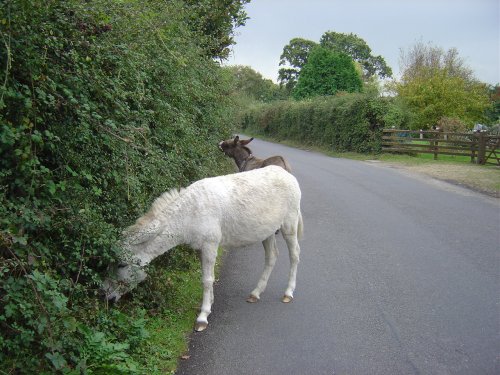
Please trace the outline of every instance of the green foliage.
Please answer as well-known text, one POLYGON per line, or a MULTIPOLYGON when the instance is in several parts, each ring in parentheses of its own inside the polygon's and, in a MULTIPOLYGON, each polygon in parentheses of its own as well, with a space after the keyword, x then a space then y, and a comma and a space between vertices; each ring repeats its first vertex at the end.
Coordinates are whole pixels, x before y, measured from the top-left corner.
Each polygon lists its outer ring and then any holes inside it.
POLYGON ((280 68, 278 80, 279 80, 280 84, 287 88, 290 93, 297 83, 299 75, 301 70, 307 62, 310 51, 319 44, 315 42, 299 38, 294 38, 285 46, 281 55, 279 65, 289 66, 288 67, 280 68))
POLYGON ((414 120, 411 124, 411 129, 427 129, 436 124, 443 118, 453 118, 458 119, 470 128, 476 122, 485 120, 485 115, 492 107, 487 86, 474 78, 470 69, 465 66, 463 60, 459 58, 457 50, 453 49, 446 52, 440 48, 418 43, 407 52, 402 51, 403 74, 401 80, 394 85, 395 91, 398 95, 415 114, 414 120))
POLYGON ((455 118, 459 119, 465 123, 471 128, 474 123, 483 120, 485 112, 491 105, 486 86, 478 82, 473 83, 467 81, 461 77, 450 75, 447 69, 439 70, 432 69, 413 79, 400 83, 397 87, 398 94, 416 114, 415 120, 412 124, 412 129, 427 129, 436 124, 444 117, 455 118))
POLYGON ((269 79, 264 79, 261 74, 257 72, 248 66, 229 66, 225 68, 230 74, 232 78, 234 90, 233 95, 241 96, 245 96, 255 101, 260 101, 267 102, 280 99, 283 99, 287 97, 287 93, 278 85, 274 83, 269 79))
POLYGON ((388 78, 392 76, 392 69, 386 64, 385 59, 381 56, 372 56, 370 48, 364 40, 355 34, 347 34, 329 31, 323 34, 320 40, 320 45, 333 51, 346 54, 363 67, 364 77, 367 79, 376 75, 382 78, 388 78))
POLYGON ((193 252, 181 247, 173 250, 169 255, 156 258, 149 272, 150 276, 142 287, 133 291, 133 300, 134 304, 142 305, 147 304, 150 312, 146 327, 150 333, 148 339, 141 344, 133 356, 139 364, 143 374, 169 374, 175 369, 179 356, 187 351, 186 333, 191 331, 198 312, 198 304, 202 297, 201 270, 199 259, 195 257, 193 252))
POLYGON ((280 139, 287 139, 313 145, 324 146, 336 151, 375 152, 380 151, 381 129, 386 125, 385 120, 394 105, 392 99, 376 97, 365 94, 345 94, 336 96, 322 97, 301 101, 288 100, 253 106, 245 113, 240 124, 243 131, 247 130, 252 133, 268 135, 280 139))
POLYGON ((243 6, 251 1, 249 0, 184 0, 184 2, 189 9, 188 13, 188 24, 191 29, 196 32, 199 39, 198 43, 202 46, 208 55, 214 58, 223 59, 228 58, 230 51, 230 46, 234 44, 233 33, 234 28, 244 25, 248 18, 243 6))
MULTIPOLYGON (((229 135, 230 79, 212 58, 218 49, 208 48, 196 25, 190 24, 194 5, 177 0, 167 2, 98 0, 90 2, 74 0, 59 1, 9 0, 0 3, 0 69, 2 76, 0 99, 0 361, 6 373, 135 373, 140 365, 131 355, 146 336, 144 308, 150 309, 147 301, 124 312, 109 308, 96 296, 100 280, 108 265, 121 254, 117 244, 121 231, 146 209, 154 198, 164 191, 216 173, 227 164, 214 145, 229 135)), ((228 22, 241 23, 241 1, 234 1, 231 16, 203 33, 219 40, 228 30, 228 22)))
POLYGON ((490 102, 492 103, 491 107, 486 109, 486 113, 485 114, 487 123, 492 124, 500 124, 500 85, 489 86, 489 92, 490 102))
POLYGON ((234 101, 234 111, 230 117, 237 123, 241 121, 241 117, 247 108, 257 102, 269 102, 287 98, 288 94, 287 90, 268 79, 264 79, 260 73, 247 66, 227 66, 224 69, 231 79, 232 85, 231 97, 234 101))
POLYGON ((370 82, 374 77, 387 78, 392 76, 392 70, 386 63, 382 56, 372 56, 370 48, 363 39, 354 34, 346 34, 330 31, 326 31, 322 36, 319 43, 299 38, 294 38, 283 48, 283 52, 280 58, 280 65, 285 66, 279 70, 278 82, 290 91, 294 88, 298 81, 301 74, 302 69, 308 61, 310 53, 318 46, 322 47, 333 52, 347 55, 361 67, 363 78, 366 82, 370 82))
POLYGON ((336 52, 320 47, 316 47, 310 52, 308 61, 303 67, 297 84, 293 91, 293 97, 297 99, 307 98, 324 95, 333 95, 340 91, 349 92, 359 92, 362 88, 362 81, 356 70, 353 60, 345 54, 336 52))

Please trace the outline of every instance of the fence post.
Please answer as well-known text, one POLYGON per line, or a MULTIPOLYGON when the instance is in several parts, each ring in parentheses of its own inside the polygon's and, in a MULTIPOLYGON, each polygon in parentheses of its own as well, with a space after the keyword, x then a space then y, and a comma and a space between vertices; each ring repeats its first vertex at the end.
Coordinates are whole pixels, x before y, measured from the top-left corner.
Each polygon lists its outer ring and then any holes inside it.
POLYGON ((472 138, 471 145, 471 163, 475 163, 476 161, 476 146, 478 143, 476 139, 475 134, 472 138))
POLYGON ((434 140, 433 144, 434 148, 434 160, 437 160, 438 158, 438 141, 439 133, 436 132, 434 135, 434 140))
POLYGON ((481 164, 481 165, 485 164, 486 160, 486 140, 485 133, 484 133, 480 131, 478 134, 478 147, 477 164, 481 164))

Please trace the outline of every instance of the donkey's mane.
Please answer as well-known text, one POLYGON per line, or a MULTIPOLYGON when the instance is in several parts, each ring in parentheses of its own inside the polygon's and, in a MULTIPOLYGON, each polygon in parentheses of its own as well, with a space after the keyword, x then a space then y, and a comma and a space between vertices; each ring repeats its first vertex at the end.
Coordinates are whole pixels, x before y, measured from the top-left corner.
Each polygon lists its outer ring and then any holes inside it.
POLYGON ((149 214, 150 212, 156 216, 164 210, 173 202, 178 199, 181 194, 185 189, 172 189, 169 191, 165 192, 159 197, 154 201, 148 213, 149 214))
POLYGON ((246 146, 241 146, 242 148, 246 150, 249 154, 250 155, 252 155, 252 152, 250 148, 246 146))
POLYGON ((141 232, 142 228, 148 225, 168 207, 172 202, 176 201, 184 190, 184 189, 179 190, 177 189, 172 189, 164 193, 154 201, 149 210, 142 216, 138 218, 134 224, 128 227, 125 231, 126 233, 131 234, 137 233, 141 232))

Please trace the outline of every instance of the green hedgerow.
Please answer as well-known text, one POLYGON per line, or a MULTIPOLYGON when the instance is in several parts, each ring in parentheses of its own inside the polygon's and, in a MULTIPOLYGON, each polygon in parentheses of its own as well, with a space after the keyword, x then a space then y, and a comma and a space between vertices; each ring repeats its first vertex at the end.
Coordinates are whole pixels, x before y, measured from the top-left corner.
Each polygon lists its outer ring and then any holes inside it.
POLYGON ((195 28, 189 26, 189 7, 181 0, 165 2, 100 0, 89 2, 74 0, 8 0, 0 3, 0 253, 0 368, 7 373, 133 373, 139 370, 131 354, 146 336, 144 306, 137 306, 126 312, 110 309, 98 298, 99 282, 109 263, 117 259, 121 250, 117 245, 121 231, 143 212, 161 192, 219 172, 226 162, 216 147, 218 141, 229 136, 229 78, 198 41, 195 28))
POLYGON ((247 129, 256 134, 263 134, 279 138, 292 140, 313 145, 327 146, 336 151, 377 152, 381 150, 381 130, 386 126, 390 126, 396 106, 392 98, 378 97, 370 94, 354 93, 350 94, 345 93, 334 96, 319 96, 312 99, 298 101, 290 100, 255 105, 247 110, 241 117, 241 122, 240 126, 243 130, 247 129))

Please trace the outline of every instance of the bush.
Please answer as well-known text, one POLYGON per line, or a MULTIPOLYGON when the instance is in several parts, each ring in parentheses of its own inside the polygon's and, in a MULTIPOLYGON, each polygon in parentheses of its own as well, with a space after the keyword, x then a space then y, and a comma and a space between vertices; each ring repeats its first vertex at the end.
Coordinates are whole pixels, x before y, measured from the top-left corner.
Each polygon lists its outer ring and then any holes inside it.
POLYGON ((99 0, 88 3, 76 0, 58 1, 13 0, 0 3, 0 25, 1 29, 0 70, 6 79, 0 90, 0 266, 0 362, 7 373, 124 373, 137 371, 137 364, 129 354, 145 336, 143 305, 126 312, 111 310, 97 298, 98 285, 107 265, 118 257, 121 251, 116 244, 122 229, 131 223, 161 192, 219 172, 225 162, 215 144, 229 135, 228 77, 197 42, 197 37, 187 23, 189 10, 182 1, 156 2, 99 0))
POLYGON ((241 128, 257 134, 264 134, 279 138, 293 140, 304 143, 326 146, 336 151, 377 152, 381 150, 381 129, 385 127, 390 113, 395 111, 392 99, 377 97, 367 94, 343 94, 343 95, 320 97, 303 101, 283 101, 267 104, 256 105, 248 109, 242 117, 241 128))
POLYGON ((449 132, 466 133, 469 129, 469 127, 464 122, 459 119, 455 118, 443 117, 438 121, 437 126, 442 130, 440 131, 449 132))
POLYGON ((297 84, 292 93, 294 98, 299 99, 309 98, 320 95, 333 95, 339 92, 360 92, 363 84, 360 75, 357 71, 353 59, 349 56, 343 53, 336 52, 323 47, 317 46, 310 51, 307 62, 302 69, 297 84))

